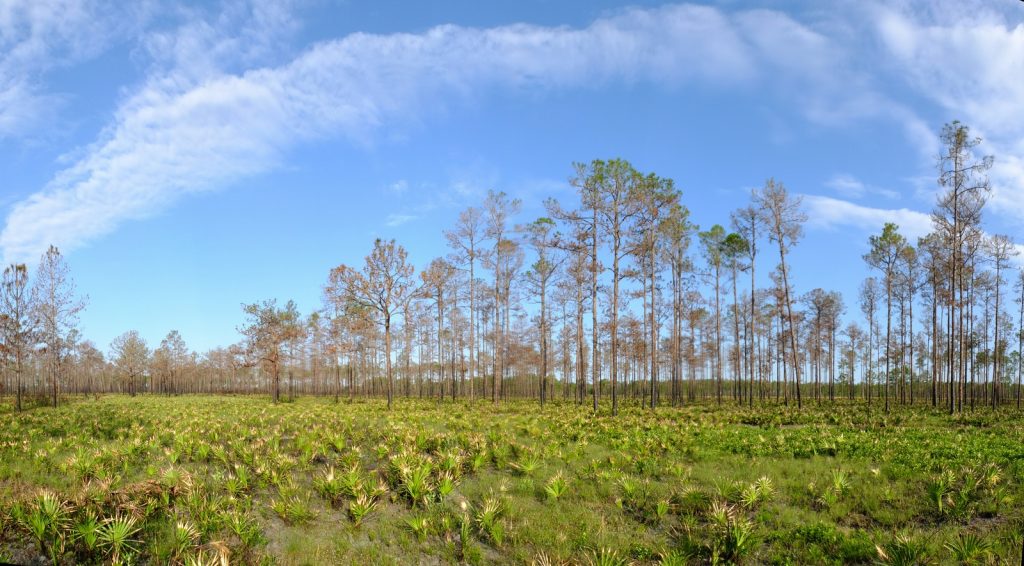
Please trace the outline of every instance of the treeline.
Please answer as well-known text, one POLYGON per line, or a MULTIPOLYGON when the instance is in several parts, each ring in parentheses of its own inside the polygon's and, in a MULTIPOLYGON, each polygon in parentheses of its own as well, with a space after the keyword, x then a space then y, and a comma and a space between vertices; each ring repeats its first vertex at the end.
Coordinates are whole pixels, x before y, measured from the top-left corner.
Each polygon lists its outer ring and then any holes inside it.
POLYGON ((516 225, 522 202, 491 191, 482 204, 465 209, 444 233, 449 249, 417 273, 398 242, 377 240, 362 266, 341 265, 328 272, 321 309, 303 316, 292 302, 267 301, 245 305, 240 343, 197 355, 174 330, 153 351, 134 330, 115 339, 106 356, 74 330, 80 303, 57 249, 48 251, 31 286, 25 266, 11 266, 4 272, 0 316, 5 395, 13 391, 19 408, 26 393, 58 402, 59 392, 192 393, 267 393, 277 401, 284 395, 386 396, 390 405, 394 396, 480 399, 535 398, 542 404, 555 397, 599 407, 603 399, 614 414, 623 398, 652 407, 711 399, 718 403, 802 403, 858 399, 883 406, 926 403, 954 410, 1020 403, 1024 329, 1024 273, 1009 266, 1016 249, 1008 236, 988 236, 981 228, 992 158, 974 155, 979 142, 962 123, 944 126, 932 234, 910 243, 892 223, 870 238, 864 261, 878 273, 862 282, 853 317, 840 293, 819 288, 798 294, 787 255, 800 241, 807 218, 799 198, 771 178, 724 222, 703 230, 696 226, 672 180, 638 170, 622 159, 574 165, 575 204, 546 200, 547 216, 516 225), (769 286, 758 286, 760 269, 769 269, 769 286))

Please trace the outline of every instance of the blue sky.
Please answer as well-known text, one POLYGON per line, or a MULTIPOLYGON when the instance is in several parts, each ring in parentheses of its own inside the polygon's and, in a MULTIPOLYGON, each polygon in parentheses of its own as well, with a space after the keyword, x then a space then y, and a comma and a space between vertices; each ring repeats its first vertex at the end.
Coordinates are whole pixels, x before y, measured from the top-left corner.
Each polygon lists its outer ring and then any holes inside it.
POLYGON ((236 341, 242 303, 268 298, 295 299, 304 312, 316 308, 329 269, 340 263, 359 264, 376 237, 397 238, 418 267, 446 252, 442 232, 465 206, 478 203, 488 188, 523 198, 522 222, 540 216, 544 197, 575 201, 567 184, 572 162, 619 156, 677 182, 695 221, 704 227, 721 222, 770 176, 804 197, 811 219, 793 259, 797 291, 821 287, 843 291, 852 318, 868 235, 894 220, 913 238, 926 232, 935 194, 937 135, 943 123, 959 118, 985 139, 983 150, 996 156, 986 230, 1019 237, 1024 201, 1024 4, 1006 1, 645 3, 591 2, 376 2, 236 0, 208 3, 15 0, 0 4, 0 251, 5 262, 35 261, 50 242, 65 250, 80 292, 90 296, 82 330, 104 350, 114 336, 134 327, 153 345, 174 328, 198 351, 236 341))

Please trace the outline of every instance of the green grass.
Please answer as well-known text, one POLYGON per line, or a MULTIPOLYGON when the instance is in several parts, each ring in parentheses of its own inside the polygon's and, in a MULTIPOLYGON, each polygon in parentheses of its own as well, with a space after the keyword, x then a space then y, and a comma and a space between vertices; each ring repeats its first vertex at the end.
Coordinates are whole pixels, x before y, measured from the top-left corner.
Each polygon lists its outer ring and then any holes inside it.
POLYGON ((343 404, 313 398, 277 405, 252 397, 107 397, 16 414, 0 411, 0 558, 23 563, 41 558, 55 563, 209 563, 227 555, 233 563, 323 564, 328 563, 692 564, 715 563, 1017 563, 1024 517, 1024 417, 1010 410, 953 417, 926 408, 900 409, 888 415, 856 405, 796 410, 775 406, 751 409, 698 405, 678 409, 626 407, 616 419, 557 401, 541 409, 523 400, 503 404, 399 400, 391 413, 377 399, 343 404))

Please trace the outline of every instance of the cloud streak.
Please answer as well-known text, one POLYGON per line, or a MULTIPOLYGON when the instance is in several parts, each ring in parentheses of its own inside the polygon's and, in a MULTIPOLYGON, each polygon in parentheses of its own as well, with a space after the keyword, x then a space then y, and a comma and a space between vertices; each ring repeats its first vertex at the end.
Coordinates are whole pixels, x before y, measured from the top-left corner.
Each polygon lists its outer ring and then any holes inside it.
MULTIPOLYGON (((808 223, 811 227, 823 230, 855 229, 861 232, 865 237, 880 234, 886 222, 895 223, 899 228, 900 233, 908 238, 910 245, 916 246, 917 239, 927 235, 935 229, 930 214, 905 208, 895 209, 874 208, 835 198, 816 195, 801 195, 809 218, 808 223)), ((1019 254, 1011 258, 1011 263, 1019 268, 1024 268, 1024 244, 1016 244, 1015 248, 1019 254)))
POLYGON ((843 228, 852 228, 867 234, 880 233, 886 222, 895 223, 900 227, 900 231, 912 241, 924 236, 933 230, 932 218, 929 214, 905 208, 889 209, 870 207, 835 198, 817 195, 802 195, 803 200, 808 216, 810 226, 826 230, 835 230, 843 228))
POLYGON ((391 214, 387 216, 385 221, 385 225, 389 227, 396 227, 404 224, 416 219, 418 217, 414 215, 402 214, 391 214))
POLYGON ((834 176, 825 182, 825 186, 831 188, 842 197, 852 199, 860 199, 867 195, 875 195, 894 200, 899 198, 900 194, 896 191, 868 185, 849 174, 839 174, 834 176))
MULTIPOLYGON (((113 121, 81 159, 59 174, 43 189, 13 206, 0 237, 6 261, 33 257, 51 243, 69 250, 112 231, 122 222, 155 214, 185 195, 223 187, 278 166, 291 147, 320 138, 346 138, 360 143, 397 124, 409 123, 422 110, 497 88, 530 91, 591 86, 612 82, 653 82, 671 87, 692 82, 733 86, 771 79, 780 83, 805 70, 792 59, 797 52, 807 65, 823 69, 836 54, 822 47, 825 37, 777 12, 746 12, 730 15, 709 7, 682 5, 650 10, 630 10, 579 29, 518 25, 482 29, 445 25, 417 34, 376 35, 360 33, 316 45, 286 64, 219 76, 214 72, 200 73, 201 82, 176 66, 150 78, 138 92, 124 100, 113 121)), ((187 41, 169 42, 161 38, 156 44, 167 44, 186 55, 195 51, 187 41)), ((186 37, 202 37, 204 28, 190 29, 186 37)))
MULTIPOLYGON (((78 159, 37 192, 12 206, 0 238, 4 261, 32 259, 52 243, 68 251, 111 232, 123 222, 154 215, 187 195, 227 187, 280 166, 295 147, 326 138, 365 143, 441 108, 500 90, 534 94, 552 90, 644 83, 671 89, 697 83, 723 89, 745 89, 782 97, 812 122, 836 127, 869 117, 894 121, 932 157, 935 135, 913 111, 883 94, 869 58, 891 54, 893 73, 921 69, 904 79, 910 88, 948 108, 963 106, 998 147, 1024 153, 1024 83, 1014 78, 1024 75, 1024 28, 1010 26, 1007 14, 984 12, 960 21, 938 9, 921 14, 877 4, 855 10, 880 41, 866 43, 843 17, 802 23, 780 12, 765 10, 731 11, 693 4, 627 10, 578 28, 518 24, 484 29, 446 25, 415 33, 375 34, 357 33, 281 58, 279 48, 295 25, 285 5, 261 0, 229 1, 224 13, 209 24, 197 18, 174 34, 152 33, 141 42, 154 60, 151 75, 122 101, 111 122, 78 159), (932 72, 954 55, 954 73, 932 72), (957 75, 979 79, 954 84, 941 77, 957 75), (1020 120, 1001 119, 1006 112, 1020 120)), ((4 91, 5 69, 18 67, 9 55, 0 62, 0 136, 24 124, 4 125, 4 105, 24 105, 16 114, 31 120, 47 100, 20 83, 4 91)), ((1024 189, 1024 160, 997 159, 995 203, 1023 213, 1024 189)), ((840 195, 885 194, 850 177, 833 181, 840 195)), ((847 209, 861 224, 877 221, 880 209, 847 209)), ((922 226, 921 219, 902 208, 900 224, 922 226)), ((59 5, 81 6, 76 0, 51 0, 59 5)), ((0 30, 4 30, 4 12, 0 8, 0 30)))

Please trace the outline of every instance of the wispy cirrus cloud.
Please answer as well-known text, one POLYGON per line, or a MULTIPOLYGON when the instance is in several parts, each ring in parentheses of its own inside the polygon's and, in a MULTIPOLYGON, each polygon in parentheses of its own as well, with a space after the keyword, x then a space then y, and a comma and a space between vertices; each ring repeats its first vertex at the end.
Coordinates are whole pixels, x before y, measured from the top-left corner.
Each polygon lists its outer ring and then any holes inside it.
POLYGON ((385 221, 385 225, 389 227, 396 227, 407 223, 418 218, 416 215, 404 214, 389 214, 385 221))
POLYGON ((833 189, 842 196, 848 198, 862 198, 866 193, 864 184, 852 176, 844 174, 840 174, 833 177, 824 183, 826 186, 833 189))
POLYGON ((408 181, 404 179, 400 179, 396 181, 387 185, 386 190, 391 193, 395 195, 401 195, 405 194, 409 187, 408 181))
MULTIPOLYGON (((736 18, 710 7, 684 5, 651 10, 630 10, 580 29, 518 25, 482 29, 443 25, 419 34, 376 35, 360 33, 316 45, 285 64, 220 75, 204 70, 208 57, 191 64, 191 53, 216 53, 221 45, 235 56, 229 42, 206 38, 206 26, 186 27, 176 40, 156 38, 153 43, 177 54, 168 69, 158 69, 138 92, 124 101, 111 124, 81 159, 59 174, 43 189, 13 206, 0 238, 6 260, 35 256, 51 242, 69 249, 114 230, 122 222, 151 215, 187 194, 224 187, 277 166, 289 148, 306 141, 327 137, 345 137, 358 141, 414 115, 424 107, 496 87, 529 90, 590 86, 601 83, 646 81, 678 86, 690 80, 731 85, 755 79, 764 71, 763 49, 754 49, 741 35, 751 31, 755 13, 736 18), (203 80, 190 80, 197 73, 203 80)), ((771 15, 768 25, 800 26, 783 15, 771 15)))
MULTIPOLYGON (((550 90, 647 83, 671 89, 694 83, 722 89, 748 89, 789 100, 805 119, 832 127, 867 118, 889 119, 900 125, 908 137, 921 140, 935 135, 913 111, 886 95, 864 59, 863 46, 842 17, 805 23, 778 11, 724 9, 686 4, 650 9, 628 9, 577 28, 517 24, 486 29, 446 25, 415 33, 376 34, 358 33, 283 57, 277 48, 295 23, 286 4, 255 1, 228 4, 220 18, 195 20, 171 34, 151 34, 142 41, 154 60, 152 72, 140 88, 126 96, 109 125, 72 165, 56 175, 44 188, 13 206, 0 237, 5 260, 32 258, 52 242, 68 250, 113 231, 120 223, 154 214, 186 195, 223 188, 281 165, 295 146, 326 138, 342 138, 361 143, 415 120, 423 113, 493 91, 541 93, 550 90)), ((869 10, 868 21, 884 34, 885 7, 869 10)), ((914 62, 916 41, 893 42, 914 62)), ((913 32, 923 24, 900 14, 913 32)))
POLYGON ((78 63, 95 57, 115 43, 135 35, 152 13, 153 2, 122 3, 105 1, 65 0, 6 0, 0 4, 0 139, 28 136, 53 123, 68 94, 50 89, 45 82, 46 74, 54 69, 78 63))
POLYGON ((850 174, 837 174, 825 182, 825 186, 832 189, 842 197, 850 199, 860 199, 866 196, 871 195, 881 196, 887 199, 894 200, 900 198, 900 193, 896 191, 866 184, 850 174))
POLYGON ((958 118, 973 128, 973 133, 986 139, 980 151, 996 155, 992 175, 994 209, 1013 218, 1024 219, 1024 79, 1024 15, 1018 3, 995 3, 978 0, 946 0, 932 3, 875 3, 869 9, 874 29, 894 77, 908 86, 915 94, 937 106, 951 119, 958 118))

